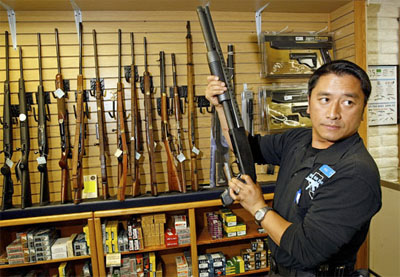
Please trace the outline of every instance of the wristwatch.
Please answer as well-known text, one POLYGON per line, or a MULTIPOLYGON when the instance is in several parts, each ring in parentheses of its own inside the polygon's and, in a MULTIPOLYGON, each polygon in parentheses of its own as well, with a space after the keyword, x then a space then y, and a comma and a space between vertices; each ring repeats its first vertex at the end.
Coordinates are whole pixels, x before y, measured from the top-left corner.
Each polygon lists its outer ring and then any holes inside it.
POLYGON ((256 211, 255 216, 255 221, 258 226, 261 226, 261 223, 268 211, 273 210, 273 208, 268 206, 264 206, 266 207, 260 208, 260 209, 256 211))

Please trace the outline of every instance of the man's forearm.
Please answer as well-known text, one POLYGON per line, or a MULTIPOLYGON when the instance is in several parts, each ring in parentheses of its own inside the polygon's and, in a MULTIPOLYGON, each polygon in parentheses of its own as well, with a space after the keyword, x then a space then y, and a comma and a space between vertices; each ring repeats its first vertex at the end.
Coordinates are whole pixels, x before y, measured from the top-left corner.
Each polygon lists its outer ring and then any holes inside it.
POLYGON ((220 121, 220 125, 224 136, 228 144, 231 151, 233 151, 233 149, 229 133, 229 129, 225 115, 222 105, 218 106, 215 106, 215 108, 218 114, 218 117, 220 121))
POLYGON ((272 240, 279 246, 280 246, 282 236, 287 229, 292 223, 287 221, 277 213, 275 211, 271 210, 265 216, 261 223, 262 226, 272 240))

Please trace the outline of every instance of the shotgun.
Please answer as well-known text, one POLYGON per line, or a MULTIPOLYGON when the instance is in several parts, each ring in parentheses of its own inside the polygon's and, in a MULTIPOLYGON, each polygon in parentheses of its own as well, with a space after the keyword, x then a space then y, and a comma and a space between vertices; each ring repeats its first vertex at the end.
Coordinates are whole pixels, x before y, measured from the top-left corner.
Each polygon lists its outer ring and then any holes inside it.
POLYGON ((13 163, 11 160, 13 152, 12 118, 11 113, 10 87, 9 78, 9 42, 8 33, 6 30, 5 35, 5 52, 6 74, 6 78, 4 82, 4 95, 3 118, 2 122, 3 128, 3 151, 5 159, 4 164, 1 169, 1 173, 3 176, 3 186, 1 211, 12 208, 12 197, 14 189, 13 186, 13 182, 11 176, 11 170, 13 163))
POLYGON ((21 208, 30 207, 32 204, 29 171, 28 162, 29 158, 30 146, 29 123, 28 116, 28 111, 30 111, 30 107, 27 100, 25 89, 23 72, 22 49, 23 48, 19 47, 19 57, 20 69, 19 90, 18 96, 19 100, 19 109, 20 131, 20 145, 21 157, 16 166, 16 174, 17 178, 21 183, 21 208))
MULTIPOLYGON (((46 205, 50 200, 48 178, 47 159, 49 148, 48 150, 47 133, 47 122, 50 116, 46 115, 46 104, 48 109, 48 106, 46 102, 46 94, 44 91, 42 73, 41 48, 41 38, 39 33, 37 34, 38 44, 38 59, 39 81, 38 89, 36 97, 37 101, 38 114, 38 118, 36 120, 36 114, 34 113, 35 120, 38 122, 38 137, 39 157, 37 158, 38 164, 38 170, 40 173, 40 193, 39 202, 41 206, 46 205)), ((48 110, 47 113, 50 114, 48 110)))
POLYGON ((185 164, 186 157, 183 152, 183 147, 182 138, 183 136, 182 121, 181 109, 179 93, 177 83, 177 78, 176 65, 175 54, 171 54, 172 66, 173 85, 174 107, 174 112, 176 123, 175 122, 176 130, 176 143, 178 155, 177 156, 178 162, 179 160, 178 167, 179 178, 182 183, 182 192, 186 192, 185 164))
POLYGON ((79 25, 79 73, 77 77, 76 105, 76 124, 75 131, 74 144, 72 156, 72 176, 74 195, 74 203, 79 204, 82 200, 83 174, 83 167, 82 162, 85 149, 84 145, 85 137, 85 126, 84 119, 85 115, 84 110, 84 80, 82 72, 82 43, 82 22, 79 25))
POLYGON ((143 75, 140 79, 142 93, 144 94, 146 133, 147 151, 148 151, 150 167, 151 189, 151 194, 154 196, 158 195, 157 186, 156 174, 155 159, 155 143, 154 139, 153 118, 152 103, 152 99, 151 95, 154 91, 152 76, 150 74, 148 70, 147 59, 147 44, 146 37, 144 37, 144 65, 145 69, 143 75))
MULTIPOLYGON (((227 88, 226 92, 218 97, 219 102, 222 104, 229 130, 230 137, 237 164, 239 169, 239 176, 245 174, 250 176, 255 183, 256 181, 256 174, 254 162, 250 146, 248 142, 246 133, 237 103, 235 97, 233 87, 223 55, 216 33, 208 6, 204 7, 198 7, 197 12, 199 19, 208 53, 207 54, 208 62, 211 74, 219 77, 219 80, 225 83, 227 88)), ((225 206, 229 205, 233 203, 233 200, 230 196, 227 188, 220 197, 225 206)))
POLYGON ((170 132, 170 128, 168 115, 167 96, 165 80, 165 53, 162 51, 160 51, 160 80, 161 102, 161 118, 162 120, 161 125, 162 139, 164 143, 167 156, 167 161, 168 181, 169 191, 178 191, 182 192, 183 190, 181 179, 179 177, 177 166, 176 167, 177 162, 174 151, 173 140, 172 136, 170 132))
POLYGON ((93 29, 92 33, 93 35, 94 56, 95 64, 95 73, 96 77, 95 84, 95 92, 97 111, 96 136, 98 140, 98 144, 100 149, 100 159, 101 173, 102 195, 104 200, 107 200, 109 196, 108 187, 107 171, 106 156, 106 139, 105 122, 103 102, 103 93, 100 79, 98 61, 96 31, 93 29))
POLYGON ((66 107, 66 100, 67 95, 64 91, 64 81, 61 72, 60 52, 59 45, 58 29, 55 29, 55 36, 58 72, 56 76, 56 90, 54 94, 57 99, 58 121, 59 126, 61 149, 61 157, 59 161, 59 165, 62 171, 61 178, 61 203, 63 204, 70 200, 71 200, 71 195, 69 173, 68 160, 71 156, 70 137, 68 125, 68 113, 66 107))
POLYGON ((118 31, 118 72, 117 95, 117 108, 118 116, 117 120, 118 128, 117 132, 118 134, 118 145, 120 152, 118 159, 118 172, 119 176, 118 191, 117 198, 121 201, 125 201, 125 196, 126 184, 128 169, 128 151, 126 131, 125 125, 124 98, 123 87, 121 75, 121 51, 122 45, 121 38, 122 36, 120 28, 118 31))
POLYGON ((131 54, 132 62, 130 66, 130 70, 129 74, 125 76, 127 82, 131 83, 131 112, 132 116, 131 127, 131 140, 130 144, 131 156, 131 165, 132 187, 132 196, 136 196, 140 195, 140 175, 139 160, 141 156, 141 152, 142 148, 140 136, 141 132, 141 128, 140 123, 141 122, 139 109, 138 102, 138 96, 137 92, 136 83, 139 78, 137 68, 135 64, 134 47, 134 35, 131 31, 130 35, 131 47, 131 54))
POLYGON ((196 146, 195 141, 195 117, 196 113, 194 101, 194 72, 192 44, 192 38, 190 25, 190 21, 188 21, 186 26, 187 30, 186 42, 187 50, 187 86, 188 94, 187 92, 188 104, 188 124, 190 156, 191 164, 191 185, 192 191, 198 191, 199 187, 198 181, 197 158, 199 151, 196 146))

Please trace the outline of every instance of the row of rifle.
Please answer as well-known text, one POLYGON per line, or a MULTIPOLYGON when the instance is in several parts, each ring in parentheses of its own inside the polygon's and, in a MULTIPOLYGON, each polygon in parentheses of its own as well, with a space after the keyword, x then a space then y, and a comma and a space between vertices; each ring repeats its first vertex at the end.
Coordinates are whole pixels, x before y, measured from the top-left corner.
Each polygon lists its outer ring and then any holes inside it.
MULTIPOLYGON (((124 91, 121 73, 121 30, 118 30, 118 72, 117 95, 117 134, 118 180, 117 200, 124 201, 129 171, 132 179, 132 197, 140 194, 140 160, 142 147, 141 134, 141 120, 138 105, 138 94, 135 83, 140 82, 140 88, 144 95, 146 144, 150 169, 151 195, 158 196, 155 162, 155 137, 153 123, 153 105, 152 95, 154 91, 152 77, 148 71, 147 60, 147 47, 146 36, 144 40, 144 72, 139 81, 134 53, 134 35, 130 32, 132 63, 125 67, 125 78, 131 85, 131 136, 128 138, 124 106, 124 91)), ((79 26, 79 73, 77 77, 76 102, 74 109, 76 121, 73 145, 69 144, 68 113, 66 106, 67 84, 63 78, 61 71, 58 32, 55 28, 55 36, 57 59, 56 89, 52 94, 57 100, 58 118, 61 148, 61 158, 58 163, 62 171, 61 178, 61 203, 66 203, 72 200, 76 205, 82 201, 83 178, 82 162, 85 151, 86 119, 88 115, 87 98, 82 71, 82 22, 79 26), (68 167, 68 160, 72 156, 72 167, 68 167), (70 168, 72 180, 70 180, 70 168)), ((6 79, 4 83, 4 103, 2 124, 3 128, 3 150, 5 158, 1 171, 3 178, 3 189, 1 210, 12 208, 13 184, 11 176, 13 148, 12 128, 13 122, 12 114, 18 114, 20 125, 20 145, 21 157, 16 166, 16 175, 21 184, 21 209, 32 205, 28 160, 30 148, 28 113, 31 109, 31 102, 29 94, 25 92, 22 62, 22 50, 19 46, 20 77, 19 82, 19 105, 11 105, 10 96, 8 31, 5 35, 6 63, 6 79)), ((180 95, 177 83, 175 55, 171 54, 173 77, 173 102, 167 95, 165 80, 165 53, 160 51, 160 106, 162 138, 167 155, 168 185, 170 191, 186 192, 185 159, 183 152, 183 142, 182 113, 180 105, 180 95), (172 110, 176 121, 176 137, 172 136, 169 119, 172 110)), ((38 170, 40 174, 40 190, 39 205, 47 205, 50 201, 49 183, 47 163, 49 149, 47 141, 47 123, 50 115, 48 107, 49 98, 43 87, 40 34, 38 34, 39 85, 36 97, 38 109, 38 170)), ((108 188, 105 119, 103 103, 104 90, 102 80, 100 79, 97 50, 96 31, 93 29, 93 40, 96 77, 90 94, 96 98, 97 112, 96 134, 100 153, 102 198, 106 200, 110 197, 108 188)), ((187 47, 187 76, 188 126, 191 167, 191 189, 196 192, 199 188, 196 162, 198 151, 195 145, 195 115, 192 49, 190 23, 188 20, 186 41, 187 47)))

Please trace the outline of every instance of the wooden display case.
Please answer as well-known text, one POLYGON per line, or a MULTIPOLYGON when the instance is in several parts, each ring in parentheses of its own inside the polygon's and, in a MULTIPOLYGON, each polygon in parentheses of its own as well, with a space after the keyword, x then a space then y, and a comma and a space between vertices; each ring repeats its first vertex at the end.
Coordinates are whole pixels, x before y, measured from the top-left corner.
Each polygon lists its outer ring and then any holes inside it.
MULTIPOLYGON (((27 230, 29 228, 38 227, 42 228, 51 227, 55 227, 60 234, 60 237, 67 237, 74 233, 81 233, 83 230, 83 226, 87 224, 89 228, 90 244, 95 246, 95 233, 93 216, 93 212, 87 212, 85 213, 80 213, 66 214, 51 216, 34 217, 17 219, 4 220, 0 220, 0 234, 1 238, 0 243, 0 250, 3 254, 7 245, 11 243, 16 237, 16 233, 27 230)), ((19 272, 24 268, 28 267, 33 269, 37 268, 42 272, 48 272, 50 276, 58 272, 58 265, 63 262, 68 262, 72 263, 76 273, 78 274, 82 271, 82 267, 85 262, 90 260, 92 264, 92 270, 93 276, 98 276, 97 251, 96 247, 91 247, 91 254, 87 256, 76 256, 63 259, 58 259, 47 261, 41 261, 33 263, 16 264, 8 265, 0 265, 0 275, 4 276, 19 272)))

